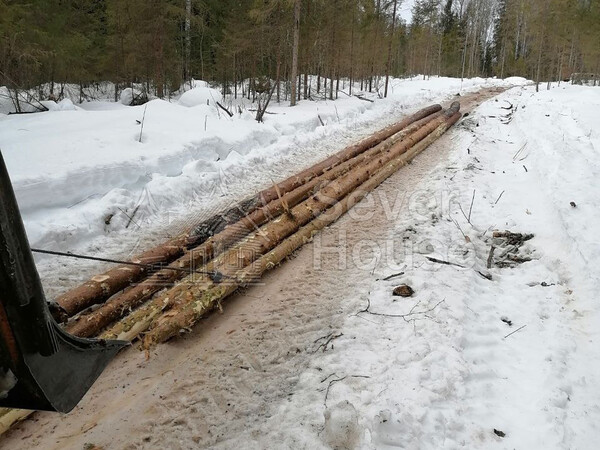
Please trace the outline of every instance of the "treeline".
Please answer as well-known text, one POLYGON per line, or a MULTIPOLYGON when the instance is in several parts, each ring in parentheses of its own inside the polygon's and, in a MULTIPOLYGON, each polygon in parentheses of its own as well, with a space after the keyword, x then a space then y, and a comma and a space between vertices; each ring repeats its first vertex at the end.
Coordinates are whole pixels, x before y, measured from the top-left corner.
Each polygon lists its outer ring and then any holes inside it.
POLYGON ((286 81, 284 93, 277 82, 277 97, 290 97, 295 55, 297 53, 296 91, 298 98, 308 98, 315 81, 319 91, 333 98, 338 92, 340 79, 358 81, 363 90, 384 89, 386 74, 398 77, 418 74, 462 77, 519 75, 537 80, 555 80, 568 77, 574 72, 600 72, 600 0, 416 0, 412 23, 408 24, 397 18, 401 0, 0 0, 0 84, 14 90, 26 90, 49 82, 52 95, 60 95, 60 86, 68 83, 86 86, 103 81, 113 82, 115 100, 124 87, 138 85, 150 96, 165 97, 193 78, 213 82, 232 95, 249 95, 274 80, 286 81), (296 19, 299 25, 298 40, 294 39, 296 19))

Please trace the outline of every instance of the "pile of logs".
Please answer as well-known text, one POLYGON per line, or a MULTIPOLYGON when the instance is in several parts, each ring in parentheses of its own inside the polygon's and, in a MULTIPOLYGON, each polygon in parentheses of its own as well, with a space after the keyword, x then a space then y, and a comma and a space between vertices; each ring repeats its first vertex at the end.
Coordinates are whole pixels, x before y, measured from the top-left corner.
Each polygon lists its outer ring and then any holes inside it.
MULTIPOLYGON (((238 289, 256 281, 267 271, 275 267, 293 252, 312 239, 314 234, 334 222, 386 179, 424 150, 460 119, 460 104, 455 102, 446 111, 439 105, 430 106, 384 129, 313 166, 263 191, 184 233, 132 259, 136 265, 123 265, 96 276, 56 299, 55 317, 62 322, 68 332, 77 336, 129 340, 142 339, 142 347, 146 350, 189 329, 238 289)), ((28 416, 30 411, 0 409, 0 435, 14 423, 28 416)))
POLYGON ((65 325, 66 331, 77 336, 129 340, 143 336, 143 348, 148 349, 190 328, 236 290, 255 281, 312 238, 313 234, 332 223, 383 181, 411 160, 433 142, 460 118, 460 104, 454 103, 446 111, 439 104, 426 108, 313 166, 261 192, 231 209, 197 226, 193 230, 139 256, 132 262, 153 265, 162 264, 162 269, 151 271, 142 266, 121 266, 95 277, 55 300, 68 318, 65 325))
MULTIPOLYGON (((58 305, 56 317, 62 321, 66 330, 77 336, 129 340, 142 339, 142 346, 146 350, 189 329, 236 290, 258 280, 267 271, 275 267, 293 252, 312 239, 314 234, 335 221, 380 184, 434 142, 461 117, 459 103, 455 102, 446 111, 439 105, 430 106, 299 173, 241 202, 234 207, 202 223, 185 233, 131 260, 138 265, 123 265, 96 276, 56 299, 58 305)), ((15 421, 26 417, 30 412, 16 410, 0 410, 0 434, 15 421)))

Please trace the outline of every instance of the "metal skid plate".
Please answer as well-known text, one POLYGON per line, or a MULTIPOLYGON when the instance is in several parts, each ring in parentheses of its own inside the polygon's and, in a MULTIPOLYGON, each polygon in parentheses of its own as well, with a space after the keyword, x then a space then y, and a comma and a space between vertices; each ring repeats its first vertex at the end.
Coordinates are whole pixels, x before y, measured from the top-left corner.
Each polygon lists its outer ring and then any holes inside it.
POLYGON ((30 248, 15 196, 3 158, 0 152, 0 406, 15 408, 67 412, 74 408, 118 351, 130 343, 120 341, 109 341, 77 338, 63 331, 51 316, 30 248))

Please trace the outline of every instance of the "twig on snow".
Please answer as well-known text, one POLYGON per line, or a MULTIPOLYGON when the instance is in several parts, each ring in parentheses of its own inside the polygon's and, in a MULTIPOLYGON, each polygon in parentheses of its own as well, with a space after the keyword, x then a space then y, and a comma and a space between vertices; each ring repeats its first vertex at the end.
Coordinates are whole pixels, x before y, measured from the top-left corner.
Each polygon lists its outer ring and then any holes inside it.
POLYGON ((142 141, 143 131, 145 119, 147 107, 148 105, 147 103, 144 108, 143 119, 142 117, 140 133, 138 142, 141 143, 142 141))
POLYGON ((224 111, 230 116, 228 117, 233 117, 234 114, 230 111, 224 106, 219 102, 217 100, 216 105, 224 111))
POLYGON ((477 271, 477 273, 487 280, 492 281, 493 278, 491 274, 487 274, 482 272, 483 271, 477 271))
POLYGON ((490 269, 491 269, 493 261, 493 257, 495 249, 495 245, 491 245, 490 250, 487 261, 487 268, 490 269))
POLYGON ((450 217, 450 218, 455 225, 459 230, 467 243, 471 242, 471 239, 465 234, 457 221, 451 216, 450 217))
POLYGON ((398 272, 400 273, 393 274, 386 277, 382 279, 384 281, 388 281, 394 278, 401 276, 405 274, 405 272, 398 272))
POLYGON ((462 206, 459 202, 459 207, 463 215, 469 224, 472 225, 471 221, 471 217, 473 205, 475 197, 476 192, 474 189, 472 199, 469 210, 469 214, 467 215, 462 207, 462 206))
POLYGON ((528 143, 527 140, 524 145, 517 151, 513 157, 513 161, 516 161, 521 152, 525 149, 528 143))
POLYGON ((335 383, 343 381, 348 378, 363 378, 367 379, 371 377, 370 376, 362 375, 349 375, 351 376, 346 376, 339 378, 330 380, 328 386, 327 385, 324 401, 324 405, 327 406, 327 401, 329 393, 331 388, 335 383))
POLYGON ((471 223, 471 216, 474 202, 476 193, 476 189, 475 191, 474 189, 472 199, 469 210, 468 221, 470 225, 471 223))
POLYGON ((141 227, 138 223, 134 221, 134 218, 141 205, 137 205, 134 210, 131 216, 125 211, 119 207, 118 209, 126 216, 129 220, 126 226, 127 230, 131 224, 132 223, 133 223, 139 227, 137 228, 141 228, 141 227))
POLYGON ((407 318, 414 316, 419 316, 429 317, 426 315, 432 312, 441 304, 445 302, 445 299, 440 301, 431 308, 427 310, 419 311, 414 310, 421 304, 418 301, 411 309, 408 313, 404 314, 391 314, 381 313, 370 311, 371 303, 369 298, 368 303, 367 307, 363 310, 359 311, 357 314, 363 313, 367 313, 372 315, 386 317, 401 318, 408 322, 407 318))
POLYGON ((369 102, 374 103, 374 100, 372 100, 360 95, 355 95, 355 97, 361 100, 369 102))
POLYGON ((499 196, 494 204, 497 205, 500 200, 505 192, 506 191, 502 191, 502 192, 499 196))
MULTIPOLYGON (((338 338, 343 336, 343 333, 336 334, 333 332, 328 335, 320 338, 314 341, 315 344, 319 342, 320 341, 325 340, 311 353, 316 353, 322 348, 324 353, 327 349, 327 348, 332 341, 338 338)), ((331 345, 332 350, 333 349, 333 345, 331 345)))
POLYGON ((431 262, 436 263, 444 265, 454 266, 462 268, 465 268, 465 266, 459 265, 461 264, 453 263, 448 261, 442 260, 432 257, 425 257, 431 262))
POLYGON ((528 325, 524 325, 514 331, 503 337, 505 338, 502 339, 505 339, 514 334, 520 331, 526 327, 528 325))

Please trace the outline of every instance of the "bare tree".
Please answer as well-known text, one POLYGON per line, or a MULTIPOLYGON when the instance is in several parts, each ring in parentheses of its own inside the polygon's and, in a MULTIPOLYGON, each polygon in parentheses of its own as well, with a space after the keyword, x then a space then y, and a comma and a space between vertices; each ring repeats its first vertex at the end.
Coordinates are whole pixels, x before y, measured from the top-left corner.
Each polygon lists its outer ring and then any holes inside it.
POLYGON ((391 30, 388 49, 388 57, 386 69, 386 76, 384 96, 386 99, 388 94, 389 76, 391 68, 392 54, 392 47, 394 36, 396 20, 397 8, 397 0, 394 0, 393 7, 393 12, 391 30))
POLYGON ((290 105, 295 107, 297 100, 297 87, 298 61, 299 36, 300 32, 300 22, 301 0, 295 0, 294 11, 294 33, 292 55, 292 67, 290 79, 291 81, 291 98, 290 105))

